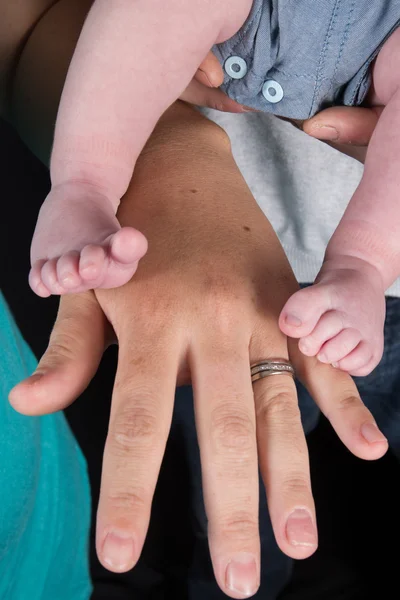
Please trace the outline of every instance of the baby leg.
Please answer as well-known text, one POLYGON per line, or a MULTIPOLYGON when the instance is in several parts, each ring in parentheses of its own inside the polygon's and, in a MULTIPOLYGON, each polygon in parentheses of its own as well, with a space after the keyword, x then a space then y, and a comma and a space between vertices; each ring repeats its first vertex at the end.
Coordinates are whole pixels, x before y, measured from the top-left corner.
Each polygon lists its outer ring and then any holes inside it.
POLYGON ((323 362, 332 363, 354 375, 366 375, 379 363, 383 349, 383 328, 385 312, 384 293, 400 274, 400 167, 398 163, 400 155, 400 30, 397 30, 386 43, 380 52, 373 70, 373 87, 371 96, 375 102, 385 107, 369 147, 363 178, 328 246, 323 265, 314 285, 298 292, 289 299, 280 316, 280 326, 283 332, 292 337, 300 339, 299 346, 305 355, 316 356, 323 362))
POLYGON ((66 81, 58 114, 51 164, 52 189, 41 212, 32 247, 33 268, 30 279, 33 289, 40 294, 75 292, 94 287, 112 287, 121 285, 130 279, 145 249, 144 238, 131 228, 121 231, 114 215, 131 179, 135 163, 161 115, 182 93, 213 44, 231 37, 245 21, 253 0, 220 0, 216 2, 170 0, 166 2, 142 0, 131 2, 95 0, 82 31, 66 81))
MULTIPOLYGON (((122 66, 130 61, 123 43, 126 25, 120 13, 112 10, 107 3, 96 1, 83 28, 69 71, 60 104, 50 168, 52 187, 40 211, 31 249, 31 262, 30 285, 39 296, 54 294, 77 293, 87 289, 117 287, 127 282, 135 272, 139 259, 146 253, 147 244, 144 236, 132 228, 121 228, 115 215, 121 198, 129 185, 137 153, 132 151, 129 140, 138 138, 134 122, 129 126, 121 117, 121 104, 127 105, 123 92, 127 77, 122 66)), ((128 116, 132 113, 131 122, 138 118, 133 107, 128 116)))

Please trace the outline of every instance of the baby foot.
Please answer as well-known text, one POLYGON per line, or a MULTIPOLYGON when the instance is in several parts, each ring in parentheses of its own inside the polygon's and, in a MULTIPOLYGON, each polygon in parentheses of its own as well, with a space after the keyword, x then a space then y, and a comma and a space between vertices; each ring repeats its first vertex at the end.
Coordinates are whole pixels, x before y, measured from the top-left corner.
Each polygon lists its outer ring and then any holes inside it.
POLYGON ((299 338, 299 348, 306 356, 316 356, 322 363, 329 363, 353 375, 362 376, 369 374, 377 365, 382 357, 383 347, 383 330, 385 315, 385 300, 382 280, 377 270, 364 261, 351 257, 338 260, 332 259, 324 263, 314 285, 297 292, 288 300, 281 313, 279 322, 282 332, 293 338, 299 338))
POLYGON ((32 243, 31 256, 32 266, 29 277, 30 286, 37 295, 46 297, 52 294, 80 293, 89 289, 119 287, 129 281, 135 272, 140 258, 147 252, 147 241, 139 231, 129 227, 121 228, 115 215, 111 200, 92 188, 84 184, 67 184, 53 188, 50 192, 41 208, 32 243))

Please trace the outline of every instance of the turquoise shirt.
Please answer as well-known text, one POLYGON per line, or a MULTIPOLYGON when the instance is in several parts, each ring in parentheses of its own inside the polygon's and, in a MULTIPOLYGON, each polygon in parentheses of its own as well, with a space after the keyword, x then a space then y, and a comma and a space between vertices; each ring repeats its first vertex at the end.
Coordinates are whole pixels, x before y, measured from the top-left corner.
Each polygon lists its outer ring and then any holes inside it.
POLYGON ((0 292, 0 600, 88 600, 91 592, 88 564, 88 548, 90 513, 90 495, 85 461, 62 413, 41 417, 27 417, 14 412, 7 399, 10 389, 19 381, 32 373, 36 364, 35 358, 22 338, 0 292))

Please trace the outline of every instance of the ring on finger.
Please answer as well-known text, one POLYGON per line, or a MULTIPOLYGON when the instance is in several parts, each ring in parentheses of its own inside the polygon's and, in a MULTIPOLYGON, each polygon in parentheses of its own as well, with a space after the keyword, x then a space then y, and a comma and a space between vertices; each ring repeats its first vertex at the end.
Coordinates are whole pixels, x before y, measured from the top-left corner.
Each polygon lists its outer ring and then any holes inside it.
POLYGON ((274 375, 282 375, 282 374, 291 376, 294 380, 295 376, 295 372, 294 368, 291 363, 287 360, 283 359, 270 359, 261 361, 255 364, 250 366, 251 374, 251 379, 252 383, 260 379, 274 375))

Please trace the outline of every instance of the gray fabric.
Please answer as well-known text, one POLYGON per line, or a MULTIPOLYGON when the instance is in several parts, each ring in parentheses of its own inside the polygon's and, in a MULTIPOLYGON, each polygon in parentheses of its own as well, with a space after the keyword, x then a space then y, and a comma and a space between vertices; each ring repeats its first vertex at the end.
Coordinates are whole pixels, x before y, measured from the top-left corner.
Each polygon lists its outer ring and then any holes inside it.
POLYGON ((228 95, 242 104, 281 116, 297 119, 306 119, 325 107, 333 104, 356 105, 363 101, 370 85, 370 64, 386 39, 400 23, 400 0, 254 0, 251 12, 245 24, 237 34, 225 43, 215 46, 214 51, 223 66, 228 58, 235 56, 245 60, 248 72, 240 79, 233 78, 226 73, 223 88, 228 95), (262 95, 262 86, 268 79, 277 82, 283 90, 283 97, 278 103, 271 103, 262 95))
MULTIPOLYGON (((299 282, 313 282, 321 265, 326 246, 360 180, 362 173, 362 165, 323 143, 310 138, 289 124, 269 115, 263 114, 232 115, 211 111, 205 111, 207 115, 221 125, 228 133, 231 138, 234 156, 252 192, 260 206, 271 222, 283 245, 299 282)), ((400 279, 388 290, 387 295, 400 297, 400 279)))

